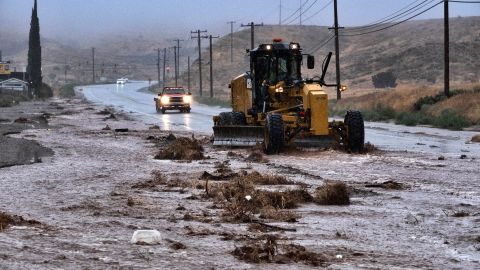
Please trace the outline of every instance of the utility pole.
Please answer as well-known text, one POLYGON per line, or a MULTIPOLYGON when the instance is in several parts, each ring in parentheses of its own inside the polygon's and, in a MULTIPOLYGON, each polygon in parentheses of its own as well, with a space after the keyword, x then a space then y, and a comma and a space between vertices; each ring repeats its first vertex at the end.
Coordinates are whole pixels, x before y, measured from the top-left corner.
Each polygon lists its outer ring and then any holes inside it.
POLYGON ((160 86, 160 48, 157 48, 157 74, 158 86, 160 86))
POLYGON ((226 23, 229 24, 230 24, 231 32, 230 41, 230 45, 231 59, 231 63, 233 63, 233 24, 237 22, 233 21, 230 21, 226 23))
MULTIPOLYGON (((300 0, 299 15, 299 25, 302 25, 302 0, 300 0)), ((336 3, 336 0, 335 1, 336 3)))
POLYGON ((196 37, 194 36, 191 37, 192 39, 197 38, 198 40, 198 50, 199 56, 198 54, 199 72, 199 91, 201 97, 203 95, 202 86, 202 78, 201 59, 201 38, 203 38, 199 35, 202 33, 206 33, 208 31, 206 30, 202 30, 204 31, 198 30, 196 31, 191 31, 191 35, 192 34, 196 33, 197 35, 196 37))
POLYGON ((166 48, 164 48, 163 51, 163 72, 162 76, 163 80, 162 87, 165 87, 166 79, 165 75, 166 69, 166 48))
MULTIPOLYGON (((175 72, 177 78, 179 75, 180 59, 180 42, 185 40, 177 39, 172 40, 175 41, 177 43, 176 50, 177 50, 176 55, 176 59, 175 72)), ((177 87, 177 84, 176 85, 177 87)))
POLYGON ((448 0, 444 0, 444 92, 445 96, 450 97, 450 93, 449 88, 450 88, 449 73, 449 13, 448 0))
POLYGON ((214 37, 211 35, 208 36, 209 40, 209 44, 210 58, 210 98, 213 98, 213 56, 212 43, 212 39, 215 38, 219 38, 219 36, 214 37))
POLYGON ((92 47, 92 82, 95 83, 95 49, 96 48, 92 47))
POLYGON ((340 59, 339 45, 339 41, 338 28, 339 30, 338 22, 337 1, 338 0, 334 0, 334 20, 335 40, 335 46, 336 74, 336 80, 337 96, 337 100, 341 100, 341 93, 340 88, 341 90, 340 79, 340 63, 339 59, 340 59))
POLYGON ((255 26, 263 26, 263 23, 259 24, 256 24, 253 22, 250 23, 245 25, 246 24, 241 24, 241 27, 250 27, 251 29, 251 49, 254 49, 255 47, 254 36, 255 26))
POLYGON ((190 56, 188 56, 187 59, 187 70, 188 84, 187 84, 189 92, 190 92, 191 85, 190 78, 190 56))
MULTIPOLYGON (((64 81, 66 85, 67 82, 67 58, 65 55, 64 64, 64 81)), ((0 60, 1 62, 1 58, 0 60)))
POLYGON ((177 70, 177 46, 175 46, 173 47, 174 51, 174 71, 175 83, 175 87, 179 86, 178 85, 177 70))
POLYGON ((282 0, 280 0, 279 9, 279 25, 281 25, 282 17, 282 0))

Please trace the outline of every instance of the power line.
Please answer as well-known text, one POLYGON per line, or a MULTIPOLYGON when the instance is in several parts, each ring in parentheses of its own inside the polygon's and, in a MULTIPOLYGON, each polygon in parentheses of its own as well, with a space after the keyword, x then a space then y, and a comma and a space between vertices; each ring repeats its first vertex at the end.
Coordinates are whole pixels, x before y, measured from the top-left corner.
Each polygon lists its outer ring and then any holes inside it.
MULTIPOLYGON (((302 11, 300 7, 300 11, 298 15, 287 23, 288 24, 289 24, 293 23, 296 19, 301 18, 301 16, 310 10, 317 1, 318 3, 318 0, 315 0, 314 2, 303 11, 302 11)), ((305 5, 309 2, 308 1, 303 4, 305 5)))
POLYGON ((331 0, 319 10, 311 15, 305 19, 304 18, 304 22, 309 20, 320 13, 322 11, 328 7, 329 5, 333 3, 333 0, 331 0))
POLYGON ((430 0, 425 0, 421 3, 405 11, 404 10, 408 8, 414 4, 420 1, 421 0, 416 0, 411 3, 396 11, 389 15, 372 22, 363 26, 362 26, 351 28, 347 30, 353 31, 360 30, 364 28, 370 28, 390 21, 395 18, 396 18, 401 15, 410 12, 415 12, 411 10, 423 4, 430 0))
POLYGON ((352 34, 342 34, 339 36, 357 36, 369 34, 377 32, 391 28, 405 22, 410 20, 426 12, 443 3, 444 2, 443 0, 426 9, 418 13, 403 20, 378 29, 360 33, 352 34))
POLYGON ((328 44, 335 36, 333 33, 327 40, 319 44, 314 46, 309 52, 309 54, 312 54, 328 44))
MULTIPOLYGON (((296 10, 289 16, 283 20, 282 19, 282 24, 283 24, 287 21, 291 19, 289 18, 292 18, 295 14, 301 10, 301 7, 300 7, 296 10)), ((308 1, 307 2, 308 4, 308 1)))

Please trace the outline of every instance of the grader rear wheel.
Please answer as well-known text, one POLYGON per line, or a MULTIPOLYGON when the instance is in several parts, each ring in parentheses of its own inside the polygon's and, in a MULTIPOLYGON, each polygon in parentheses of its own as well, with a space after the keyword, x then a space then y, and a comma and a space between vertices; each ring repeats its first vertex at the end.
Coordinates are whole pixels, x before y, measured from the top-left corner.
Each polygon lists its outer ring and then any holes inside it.
POLYGON ((284 142, 284 129, 282 116, 279 114, 269 114, 266 119, 264 139, 264 150, 266 154, 274 154, 279 153, 283 146, 284 142))
POLYGON ((364 141, 365 135, 363 118, 361 112, 357 111, 347 111, 344 122, 347 127, 347 140, 346 147, 348 151, 355 152, 362 152, 364 149, 364 141))

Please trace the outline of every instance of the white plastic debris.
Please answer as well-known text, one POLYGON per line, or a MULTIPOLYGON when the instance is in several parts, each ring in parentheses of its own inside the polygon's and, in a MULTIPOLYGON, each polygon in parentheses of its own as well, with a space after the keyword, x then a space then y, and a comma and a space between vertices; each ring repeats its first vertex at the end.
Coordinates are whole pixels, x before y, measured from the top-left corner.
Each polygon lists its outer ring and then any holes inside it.
POLYGON ((343 259, 343 255, 339 254, 338 254, 334 257, 337 259, 343 259))
POLYGON ((248 202, 249 201, 253 198, 249 195, 246 195, 245 198, 248 202))
POLYGON ((132 244, 150 244, 148 245, 158 244, 161 240, 161 235, 159 231, 157 230, 136 230, 133 235, 131 241, 132 244))

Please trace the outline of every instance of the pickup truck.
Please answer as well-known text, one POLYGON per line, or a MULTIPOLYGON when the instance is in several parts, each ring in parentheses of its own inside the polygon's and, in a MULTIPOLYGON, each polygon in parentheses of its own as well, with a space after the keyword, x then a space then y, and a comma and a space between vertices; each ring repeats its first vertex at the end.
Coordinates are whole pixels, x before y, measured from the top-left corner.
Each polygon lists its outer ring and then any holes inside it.
POLYGON ((190 92, 186 91, 183 87, 164 87, 161 94, 160 92, 157 97, 154 98, 156 109, 157 112, 161 112, 163 114, 168 110, 179 110, 184 113, 190 113, 192 100, 192 96, 190 92))

